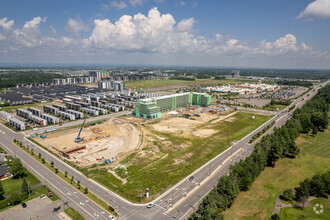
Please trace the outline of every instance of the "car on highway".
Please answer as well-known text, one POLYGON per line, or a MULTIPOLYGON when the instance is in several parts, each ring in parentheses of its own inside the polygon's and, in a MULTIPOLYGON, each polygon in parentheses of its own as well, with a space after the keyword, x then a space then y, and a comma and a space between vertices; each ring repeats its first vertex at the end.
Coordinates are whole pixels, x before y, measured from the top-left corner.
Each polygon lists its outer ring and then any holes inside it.
POLYGON ((155 206, 153 203, 149 203, 147 206, 147 208, 151 208, 155 206))
POLYGON ((110 215, 109 214, 109 219, 111 220, 115 220, 116 218, 110 215))
POLYGON ((23 203, 21 204, 23 208, 26 208, 27 206, 27 204, 25 203, 23 203))
POLYGON ((191 178, 190 176, 188 180, 191 181, 194 179, 194 176, 191 176, 191 178))

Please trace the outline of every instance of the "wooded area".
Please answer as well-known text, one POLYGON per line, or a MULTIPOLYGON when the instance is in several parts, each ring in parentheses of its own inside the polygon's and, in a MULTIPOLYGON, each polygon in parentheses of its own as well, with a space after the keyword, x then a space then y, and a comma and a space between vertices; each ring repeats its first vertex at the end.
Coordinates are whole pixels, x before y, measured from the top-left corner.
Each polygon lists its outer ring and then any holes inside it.
MULTIPOLYGON (((221 177, 218 181, 217 185, 203 200, 199 206, 197 211, 192 215, 191 219, 224 219, 222 212, 231 206, 240 191, 246 191, 256 178, 264 169, 267 166, 274 167, 277 160, 282 157, 294 158, 299 152, 295 142, 300 133, 311 133, 314 135, 319 131, 326 129, 328 125, 328 115, 330 99, 330 84, 323 88, 310 100, 300 109, 297 109, 294 113, 292 119, 288 120, 285 125, 278 129, 274 129, 274 133, 266 136, 256 145, 252 154, 243 161, 238 162, 230 168, 230 175, 221 177)), ((305 189, 307 184, 304 183, 300 188, 305 189)), ((309 195, 307 192, 301 195, 309 195)), ((310 181, 308 186, 311 186, 310 181)), ((298 193, 301 191, 297 189, 298 193)))

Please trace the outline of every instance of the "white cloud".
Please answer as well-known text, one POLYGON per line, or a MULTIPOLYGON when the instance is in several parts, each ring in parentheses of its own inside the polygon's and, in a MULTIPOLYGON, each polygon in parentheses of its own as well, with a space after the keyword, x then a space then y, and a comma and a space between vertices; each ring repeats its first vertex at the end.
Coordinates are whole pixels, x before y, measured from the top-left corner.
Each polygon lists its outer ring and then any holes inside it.
POLYGON ((14 20, 7 20, 9 19, 5 17, 5 18, 0 19, 0 26, 5 29, 7 29, 11 28, 14 23, 14 20))
POLYGON ((127 7, 127 4, 125 2, 121 1, 112 1, 110 4, 110 6, 118 9, 123 9, 127 7))
POLYGON ((134 6, 141 5, 139 6, 143 5, 143 0, 129 0, 130 4, 133 6, 134 6))
POLYGON ((193 26, 195 22, 194 18, 192 17, 193 18, 185 19, 184 19, 177 24, 177 30, 181 32, 190 31, 193 29, 193 26))
POLYGON ((299 19, 303 19, 304 18, 312 20, 321 18, 322 19, 326 19, 330 18, 330 0, 315 0, 315 1, 307 5, 307 7, 299 14, 297 18, 299 19))
POLYGON ((198 3, 196 0, 193 4, 194 9, 196 6, 197 8, 198 3))
POLYGON ((88 25, 84 24, 80 19, 74 20, 76 19, 69 18, 68 22, 67 23, 67 27, 66 25, 65 30, 67 30, 67 31, 72 33, 77 34, 80 32, 84 31, 88 31, 89 29, 88 25))
MULTIPOLYGON (((302 59, 307 63, 311 60, 326 60, 330 63, 327 51, 317 51, 312 46, 298 40, 293 34, 287 34, 272 41, 263 40, 256 46, 251 45, 248 41, 240 41, 239 36, 234 38, 216 33, 210 37, 201 35, 194 27, 195 18, 188 18, 177 22, 171 14, 161 14, 157 8, 152 8, 146 16, 140 13, 133 15, 123 15, 118 20, 112 21, 108 19, 95 19, 92 31, 88 37, 82 38, 78 35, 74 38, 60 36, 50 27, 51 37, 44 35, 39 28, 40 23, 46 20, 38 17, 26 22, 21 28, 11 28, 15 21, 1 18, 1 24, 5 24, 6 29, 0 30, 0 51, 9 56, 0 55, 0 60, 8 60, 11 54, 13 59, 19 54, 27 59, 34 56, 51 61, 51 56, 56 56, 64 62, 77 61, 83 62, 95 59, 95 62, 108 62, 109 58, 114 59, 124 59, 127 64, 131 61, 141 60, 141 64, 147 60, 153 60, 154 64, 160 63, 167 59, 173 59, 172 64, 178 64, 183 59, 187 60, 185 64, 195 64, 204 60, 206 66, 212 59, 215 64, 226 65, 234 61, 239 65, 240 61, 251 59, 249 65, 259 64, 268 59, 269 63, 274 60, 282 59, 286 62, 293 59, 302 59), (98 61, 96 57, 104 59, 98 61)), ((68 26, 73 34, 83 30, 87 30, 86 26, 80 24, 80 20, 69 19, 68 26)))
POLYGON ((0 40, 5 40, 6 38, 4 35, 0 34, 0 40))
POLYGON ((23 28, 30 29, 36 29, 39 25, 41 22, 45 22, 47 18, 47 17, 42 18, 40 17, 36 17, 32 19, 33 20, 28 21, 24 24, 23 28))
POLYGON ((186 2, 182 1, 179 1, 179 5, 184 6, 186 5, 186 2))

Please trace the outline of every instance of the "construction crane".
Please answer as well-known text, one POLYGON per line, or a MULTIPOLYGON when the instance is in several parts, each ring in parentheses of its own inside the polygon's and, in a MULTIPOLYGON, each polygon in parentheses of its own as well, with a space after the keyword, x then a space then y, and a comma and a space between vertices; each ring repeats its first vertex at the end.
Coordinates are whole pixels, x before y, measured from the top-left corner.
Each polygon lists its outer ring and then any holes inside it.
POLYGON ((85 123, 86 119, 83 121, 83 123, 79 132, 77 138, 76 137, 74 141, 77 143, 81 143, 79 142, 83 141, 83 138, 80 138, 80 135, 85 123))

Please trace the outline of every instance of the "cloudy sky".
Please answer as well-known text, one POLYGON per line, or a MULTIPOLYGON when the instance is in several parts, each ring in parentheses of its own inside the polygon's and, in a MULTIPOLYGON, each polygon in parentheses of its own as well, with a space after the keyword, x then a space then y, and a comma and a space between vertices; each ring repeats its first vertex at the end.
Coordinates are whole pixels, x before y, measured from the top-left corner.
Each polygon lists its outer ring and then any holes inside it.
POLYGON ((245 67, 292 68, 330 68, 330 0, 190 0, 58 0, 54 1, 36 0, 1 0, 0 5, 0 63, 20 63, 24 64, 33 63, 78 63, 120 64, 129 65, 169 65, 192 66, 245 67))

